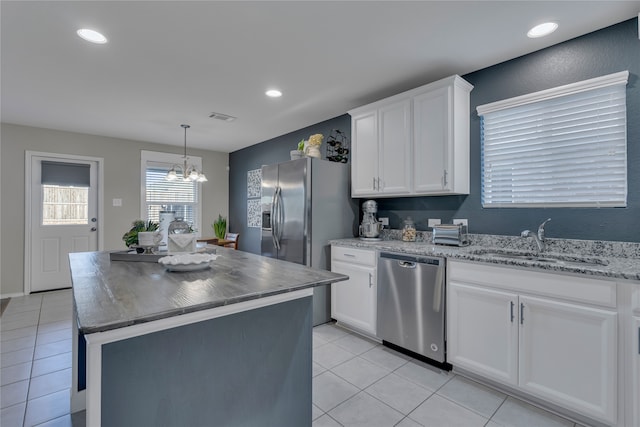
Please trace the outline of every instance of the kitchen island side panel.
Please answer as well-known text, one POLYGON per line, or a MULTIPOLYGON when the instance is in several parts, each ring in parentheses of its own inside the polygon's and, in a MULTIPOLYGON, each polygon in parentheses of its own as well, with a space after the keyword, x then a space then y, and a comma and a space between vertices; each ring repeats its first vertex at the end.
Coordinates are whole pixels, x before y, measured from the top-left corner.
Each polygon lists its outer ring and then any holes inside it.
POLYGON ((312 333, 311 316, 312 299, 311 296, 107 344, 102 347, 102 426, 184 426, 188 425, 227 426, 311 426, 312 378, 312 333))

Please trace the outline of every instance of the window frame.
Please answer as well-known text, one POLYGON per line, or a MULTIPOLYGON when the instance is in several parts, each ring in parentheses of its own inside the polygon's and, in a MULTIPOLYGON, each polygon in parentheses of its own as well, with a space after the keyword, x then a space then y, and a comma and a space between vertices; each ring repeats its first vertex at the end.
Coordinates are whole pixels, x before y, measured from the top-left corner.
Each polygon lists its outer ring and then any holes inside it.
MULTIPOLYGON (((140 177, 141 181, 140 194, 140 218, 147 221, 146 180, 146 170, 150 163, 167 165, 169 169, 173 165, 178 165, 182 166, 184 162, 184 156, 179 154, 141 150, 141 160, 140 177)), ((194 182, 196 191, 196 197, 197 201, 194 205, 194 212, 196 220, 192 226, 197 236, 200 236, 200 232, 202 225, 202 182, 194 182)), ((188 156, 188 165, 194 165, 198 170, 202 170, 202 158, 198 156, 188 156)))
MULTIPOLYGON (((629 71, 623 71, 599 77, 528 94, 478 106, 476 110, 481 119, 481 125, 485 115, 531 104, 582 93, 613 86, 625 86, 624 92, 626 100, 626 86, 628 81, 629 71)), ((482 128, 480 137, 481 145, 480 151, 481 163, 481 202, 483 208, 546 208, 585 207, 590 208, 613 207, 626 207, 628 195, 628 159, 626 152, 628 143, 627 138, 627 113, 625 104, 625 130, 624 193, 623 200, 611 201, 571 201, 563 202, 551 201, 551 192, 549 200, 537 202, 496 202, 486 201, 485 194, 485 171, 484 134, 482 128)))

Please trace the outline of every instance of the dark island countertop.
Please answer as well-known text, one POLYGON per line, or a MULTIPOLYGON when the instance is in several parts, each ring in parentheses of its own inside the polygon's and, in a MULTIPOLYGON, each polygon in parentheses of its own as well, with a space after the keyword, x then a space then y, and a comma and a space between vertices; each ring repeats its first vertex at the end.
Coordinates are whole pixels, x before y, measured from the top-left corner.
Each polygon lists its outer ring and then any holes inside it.
POLYGON ((169 272, 159 263, 143 262, 111 261, 108 252, 73 253, 69 255, 72 276, 73 292, 79 330, 86 334, 106 331, 188 313, 328 284, 349 279, 344 275, 225 248, 220 248, 216 251, 219 256, 209 269, 189 272, 169 272))

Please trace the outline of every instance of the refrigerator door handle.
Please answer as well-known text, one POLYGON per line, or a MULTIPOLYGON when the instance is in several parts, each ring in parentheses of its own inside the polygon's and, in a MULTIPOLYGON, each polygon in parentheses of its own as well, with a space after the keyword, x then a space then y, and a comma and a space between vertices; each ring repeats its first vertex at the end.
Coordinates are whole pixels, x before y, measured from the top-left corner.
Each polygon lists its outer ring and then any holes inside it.
POLYGON ((277 249, 280 250, 280 240, 282 236, 282 231, 284 227, 284 212, 282 206, 282 202, 281 187, 277 186, 276 195, 277 200, 276 202, 277 208, 277 212, 276 221, 278 225, 277 230, 275 234, 277 237, 277 249))
POLYGON ((278 224, 277 215, 277 203, 278 197, 277 199, 279 187, 276 187, 272 198, 271 209, 271 218, 272 238, 273 244, 277 251, 279 248, 277 237, 278 224))

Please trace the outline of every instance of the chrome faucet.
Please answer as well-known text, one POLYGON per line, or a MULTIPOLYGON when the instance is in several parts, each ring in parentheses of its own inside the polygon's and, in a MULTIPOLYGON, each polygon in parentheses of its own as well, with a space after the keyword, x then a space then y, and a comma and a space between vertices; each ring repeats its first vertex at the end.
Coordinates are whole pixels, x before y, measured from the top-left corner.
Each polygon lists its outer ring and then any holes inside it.
POLYGON ((551 221, 551 218, 549 218, 539 225, 538 230, 536 235, 529 230, 525 230, 521 232, 521 237, 525 238, 532 237, 534 238, 537 246, 537 253, 539 254, 544 252, 546 246, 545 243, 545 230, 544 228, 547 222, 551 221))

